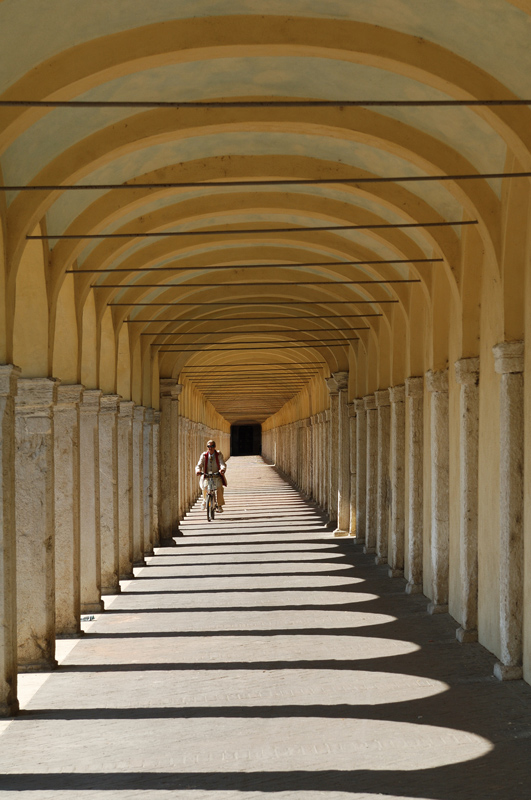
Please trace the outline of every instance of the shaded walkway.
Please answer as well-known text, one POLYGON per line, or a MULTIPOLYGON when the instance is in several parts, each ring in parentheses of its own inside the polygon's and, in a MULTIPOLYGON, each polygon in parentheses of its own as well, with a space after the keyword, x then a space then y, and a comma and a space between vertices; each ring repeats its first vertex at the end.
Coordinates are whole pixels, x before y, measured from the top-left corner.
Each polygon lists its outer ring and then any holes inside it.
POLYGON ((404 595, 404 581, 387 579, 386 567, 377 567, 347 539, 332 539, 321 516, 257 456, 230 460, 226 512, 210 526, 197 505, 186 518, 177 548, 161 549, 109 605, 107 612, 87 627, 88 632, 0 736, 1 797, 64 798, 177 798, 215 800, 269 796, 281 798, 425 798, 431 800, 473 800, 478 797, 522 800, 530 796, 529 769, 531 754, 531 687, 523 683, 501 684, 491 677, 494 658, 478 645, 458 645, 450 616, 428 617, 425 597, 404 595))

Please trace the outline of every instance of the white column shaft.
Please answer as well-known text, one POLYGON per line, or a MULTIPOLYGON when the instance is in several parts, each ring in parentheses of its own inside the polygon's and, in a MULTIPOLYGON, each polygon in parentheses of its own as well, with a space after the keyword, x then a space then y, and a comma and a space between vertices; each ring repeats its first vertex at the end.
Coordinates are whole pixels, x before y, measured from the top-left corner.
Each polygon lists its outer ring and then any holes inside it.
POLYGON ((133 562, 134 566, 144 566, 144 524, 143 487, 143 430, 145 407, 135 405, 133 419, 133 562))
POLYGON ((390 577, 403 577, 404 568, 405 528, 405 386, 395 386, 389 390, 391 402, 391 456, 390 460, 391 494, 390 549, 389 557, 390 567, 390 577))
POLYGON ((378 432, 377 475, 377 527, 376 560, 377 564, 387 563, 388 559, 389 527, 389 472, 390 450, 390 402, 388 389, 375 392, 375 397, 377 405, 378 432))
POLYGON ((119 546, 119 580, 128 580, 133 578, 133 464, 132 433, 134 406, 134 401, 121 401, 117 423, 118 478, 118 524, 119 546))
POLYGON ((411 594, 422 593, 423 589, 423 463, 424 433, 423 410, 424 377, 409 377, 406 381, 406 395, 408 399, 407 413, 408 417, 408 498, 408 536, 407 583, 406 592, 411 594))
POLYGON ((364 553, 376 553, 378 494, 378 459, 377 455, 378 437, 378 419, 374 395, 368 395, 364 399, 366 414, 366 439, 367 443, 366 452, 366 531, 364 553))
POLYGON ((427 373, 427 387, 431 394, 431 423, 430 427, 431 473, 431 535, 432 599, 428 607, 429 613, 444 613, 448 611, 449 549, 449 426, 448 369, 441 371, 427 373))
POLYGON ((110 594, 116 594, 120 592, 119 578, 119 543, 118 520, 118 482, 117 419, 120 397, 116 395, 107 395, 103 394, 100 401, 99 430, 99 470, 100 492, 100 531, 101 553, 101 590, 103 595, 110 594))
POLYGON ((366 508, 367 486, 366 474, 367 466, 367 428, 366 424, 367 416, 363 399, 357 399, 354 401, 356 412, 356 537, 359 542, 365 541, 366 537, 366 508))
POLYGON ((80 511, 81 609, 82 613, 97 613, 103 611, 103 604, 101 598, 101 557, 100 522, 99 446, 98 423, 101 390, 84 390, 79 408, 80 419, 80 511))

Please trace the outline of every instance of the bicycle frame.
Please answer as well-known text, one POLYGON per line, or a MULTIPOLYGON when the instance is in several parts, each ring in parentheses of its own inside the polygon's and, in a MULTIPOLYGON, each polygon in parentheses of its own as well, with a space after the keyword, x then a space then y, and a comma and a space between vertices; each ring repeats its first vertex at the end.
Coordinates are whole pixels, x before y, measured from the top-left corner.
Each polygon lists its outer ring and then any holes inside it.
POLYGON ((209 522, 213 520, 215 516, 215 511, 217 508, 217 491, 214 478, 220 476, 219 472, 209 474, 203 472, 203 477, 206 478, 207 483, 206 490, 206 498, 205 496, 206 503, 207 519, 209 522))

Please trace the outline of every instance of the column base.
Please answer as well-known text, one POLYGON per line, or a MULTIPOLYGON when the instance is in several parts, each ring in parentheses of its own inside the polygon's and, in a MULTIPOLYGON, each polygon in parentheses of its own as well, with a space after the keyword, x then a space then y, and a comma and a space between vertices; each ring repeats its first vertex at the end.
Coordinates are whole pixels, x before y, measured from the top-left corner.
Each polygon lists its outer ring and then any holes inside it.
POLYGON ((388 577, 391 578, 402 578, 404 577, 404 573, 402 569, 395 569, 390 567, 388 570, 388 577))
POLYGON ((143 557, 141 559, 133 562, 133 567, 136 568, 141 568, 146 566, 146 563, 143 557))
POLYGON ((130 573, 122 574, 120 574, 119 579, 121 581, 126 581, 133 580, 135 576, 133 572, 131 571, 130 573))
POLYGON ((375 560, 375 564, 378 565, 387 564, 389 559, 385 556, 376 555, 375 560))
POLYGON ((333 532, 334 537, 346 537, 350 536, 349 531, 338 528, 336 528, 333 532))
POLYGON ((151 557, 155 556, 154 555, 154 551, 153 548, 149 548, 151 549, 145 551, 144 556, 151 557))
POLYGON ((515 666, 505 665, 498 661, 494 666, 493 673, 498 680, 503 681, 521 680, 523 676, 523 670, 521 666, 515 666))
POLYGON ((87 614, 102 613, 104 610, 104 606, 103 601, 99 600, 101 601, 94 603, 81 603, 81 614, 83 615, 87 614))
POLYGON ((160 542, 160 546, 161 548, 172 547, 177 547, 177 545, 173 538, 162 538, 160 542))
POLYGON ((432 615, 439 614, 448 613, 448 604, 439 604, 433 602, 429 603, 426 611, 432 615))
POLYGON ((18 700, 14 700, 13 702, 9 703, 0 703, 0 718, 6 718, 13 717, 17 716, 20 710, 18 700))
POLYGON ((408 582, 405 590, 406 594, 422 594, 423 592, 423 585, 421 584, 417 584, 412 582, 408 582))
POLYGON ((102 595, 115 595, 120 593, 121 592, 121 588, 118 582, 116 585, 108 587, 102 587, 101 592, 102 595))
POLYGON ((473 643, 478 641, 478 632, 476 629, 472 629, 468 630, 461 627, 456 630, 456 639, 461 643, 473 643))
POLYGON ((56 639, 66 640, 71 639, 76 639, 80 638, 86 634, 82 629, 78 631, 56 633, 56 639))
POLYGON ((365 545, 363 549, 363 553, 366 554, 374 554, 376 551, 375 547, 373 547, 365 545))
POLYGON ((18 666, 18 672, 21 673, 46 672, 50 672, 57 668, 58 664, 56 658, 48 660, 42 660, 20 664, 18 666))
POLYGON ((178 528, 173 531, 172 532, 172 537, 180 537, 184 536, 183 531, 182 533, 178 528))

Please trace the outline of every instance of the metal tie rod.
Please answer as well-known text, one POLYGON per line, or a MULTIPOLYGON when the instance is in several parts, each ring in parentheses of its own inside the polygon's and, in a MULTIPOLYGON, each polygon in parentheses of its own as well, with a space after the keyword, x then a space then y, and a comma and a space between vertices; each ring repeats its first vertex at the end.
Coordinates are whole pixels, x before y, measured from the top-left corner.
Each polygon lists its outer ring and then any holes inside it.
POLYGON ((92 284, 89 288, 102 289, 125 289, 148 288, 159 288, 163 289, 170 288, 187 288, 238 287, 289 286, 310 286, 317 285, 321 286, 368 285, 405 284, 421 283, 421 279, 407 279, 369 280, 351 281, 336 281, 332 280, 318 281, 292 281, 270 282, 237 282, 215 283, 211 282, 205 283, 188 283, 170 284, 152 283, 148 284, 144 283, 134 284, 92 284))
POLYGON ((397 299, 365 300, 331 300, 327 298, 321 298, 313 301, 281 300, 267 300, 252 302, 243 301, 239 302, 235 301, 225 302, 187 302, 181 301, 164 303, 160 302, 136 303, 131 302, 127 303, 109 303, 108 305, 112 307, 118 307, 122 306, 133 307, 151 307, 190 306, 221 306, 225 307, 242 306, 293 305, 314 305, 325 304, 329 305, 336 304, 373 304, 396 303, 401 302, 397 299))
POLYGON ((515 106, 531 106, 531 100, 518 98, 482 99, 467 99, 385 100, 360 99, 356 100, 260 100, 188 101, 163 101, 127 100, 123 101, 109 100, 41 100, 23 99, 1 100, 0 107, 67 108, 144 108, 148 109, 163 108, 195 109, 208 108, 220 109, 251 108, 279 108, 388 107, 468 107, 481 106, 492 107, 515 106))

